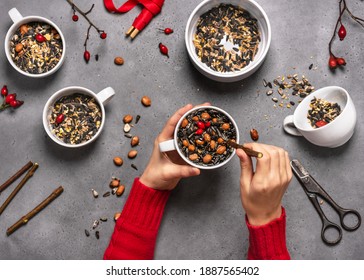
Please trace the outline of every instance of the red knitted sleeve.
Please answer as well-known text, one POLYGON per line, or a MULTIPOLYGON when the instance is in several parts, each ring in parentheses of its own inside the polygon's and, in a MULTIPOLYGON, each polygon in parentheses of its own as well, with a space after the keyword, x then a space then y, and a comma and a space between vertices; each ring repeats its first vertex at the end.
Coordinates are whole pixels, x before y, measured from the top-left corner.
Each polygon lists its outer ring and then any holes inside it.
POLYGON ((165 205, 170 195, 170 191, 160 191, 149 188, 144 185, 136 178, 133 185, 121 215, 117 221, 111 239, 110 243, 104 254, 104 259, 153 259, 156 240, 158 231, 163 214, 165 205))
POLYGON ((253 260, 261 260, 265 259, 278 260, 289 260, 290 256, 286 246, 286 215, 285 210, 282 206, 282 212, 281 217, 278 218, 265 225, 259 226, 254 226, 250 225, 248 220, 246 216, 246 222, 249 232, 249 240, 248 259, 253 260))

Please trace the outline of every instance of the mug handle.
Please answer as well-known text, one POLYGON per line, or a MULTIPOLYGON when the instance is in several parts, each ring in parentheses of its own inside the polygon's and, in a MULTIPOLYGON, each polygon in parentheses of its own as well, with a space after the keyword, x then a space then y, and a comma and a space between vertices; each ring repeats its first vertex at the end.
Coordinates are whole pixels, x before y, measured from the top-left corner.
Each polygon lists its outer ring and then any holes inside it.
POLYGON ((100 100, 100 102, 104 105, 106 105, 112 98, 115 94, 115 92, 113 88, 112 87, 108 87, 97 93, 97 95, 100 100))
POLYGON ((166 152, 174 150, 176 150, 175 144, 174 143, 174 139, 169 140, 165 141, 164 141, 160 143, 159 142, 159 146, 160 152, 166 152))
POLYGON ((286 133, 296 136, 302 136, 302 135, 299 130, 295 127, 294 122, 294 116, 292 115, 288 115, 284 120, 283 125, 283 129, 284 129, 286 133))
POLYGON ((22 20, 23 18, 23 17, 20 13, 16 8, 12 8, 8 13, 11 19, 14 23, 16 23, 22 20))

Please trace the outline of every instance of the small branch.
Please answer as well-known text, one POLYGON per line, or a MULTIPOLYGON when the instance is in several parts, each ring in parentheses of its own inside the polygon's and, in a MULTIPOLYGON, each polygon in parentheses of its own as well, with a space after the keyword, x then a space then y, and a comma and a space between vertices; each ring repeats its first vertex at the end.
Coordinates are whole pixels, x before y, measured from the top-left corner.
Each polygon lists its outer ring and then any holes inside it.
POLYGON ((93 3, 89 11, 85 12, 85 15, 89 14, 93 9, 95 5, 93 3))
POLYGON ((90 30, 92 26, 90 25, 88 28, 86 38, 84 43, 85 51, 87 50, 87 42, 89 38, 89 36, 90 30))
POLYGON ((0 186, 0 194, 3 191, 11 184, 16 180, 24 173, 30 168, 33 166, 33 163, 30 161, 25 165, 17 172, 12 176, 4 183, 0 186))

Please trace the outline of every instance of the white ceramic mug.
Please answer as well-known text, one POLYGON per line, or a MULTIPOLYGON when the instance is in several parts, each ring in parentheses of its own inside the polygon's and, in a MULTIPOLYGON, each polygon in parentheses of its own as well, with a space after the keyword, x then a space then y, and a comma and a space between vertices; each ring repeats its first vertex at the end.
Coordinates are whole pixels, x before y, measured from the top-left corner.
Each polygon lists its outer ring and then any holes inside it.
POLYGON ((188 159, 181 151, 178 146, 178 138, 177 133, 182 121, 187 117, 190 113, 200 109, 213 109, 220 112, 228 117, 232 123, 235 128, 236 134, 236 142, 239 143, 239 131, 237 125, 232 117, 225 111, 217 107, 213 106, 200 106, 191 109, 183 115, 177 124, 174 133, 173 139, 172 139, 159 143, 159 148, 161 152, 166 152, 176 150, 180 156, 184 161, 190 165, 200 169, 213 169, 221 167, 230 161, 233 157, 235 153, 235 148, 229 158, 222 162, 218 164, 210 166, 198 165, 188 159))
POLYGON ((8 13, 13 22, 13 24, 9 29, 6 35, 5 40, 5 45, 4 49, 5 49, 6 56, 9 62, 13 67, 16 70, 20 73, 26 76, 36 78, 40 78, 48 76, 56 72, 60 68, 63 63, 65 59, 66 50, 66 46, 65 39, 59 27, 53 22, 43 17, 37 16, 31 16, 23 17, 20 13, 16 8, 12 8, 8 13), (10 42, 11 38, 15 33, 20 26, 31 22, 43 22, 48 24, 57 30, 62 40, 62 44, 63 48, 62 55, 60 60, 55 67, 48 71, 44 73, 38 74, 34 74, 28 73, 20 69, 14 62, 11 57, 10 46, 10 42))
POLYGON ((104 106, 111 100, 115 93, 114 89, 110 87, 104 89, 97 94, 90 90, 86 88, 77 86, 70 86, 62 89, 53 94, 49 99, 45 105, 43 112, 43 124, 44 128, 48 135, 53 141, 62 146, 71 148, 75 148, 84 146, 96 140, 104 128, 105 120, 106 119, 104 106), (101 124, 98 130, 94 136, 89 140, 85 142, 78 144, 69 144, 64 142, 55 136, 51 131, 51 127, 49 123, 49 117, 54 104, 57 101, 64 96, 75 94, 75 93, 79 93, 84 94, 88 96, 94 97, 100 107, 102 113, 102 117, 101 124))
POLYGON ((322 88, 312 93, 302 100, 302 101, 297 107, 293 115, 290 115, 285 118, 283 125, 284 130, 291 135, 302 136, 312 143, 319 146, 334 148, 345 144, 351 137, 353 135, 356 122, 356 111, 352 100, 347 91, 341 87, 335 86, 330 86, 328 87, 322 88), (341 113, 332 121, 326 125, 319 128, 313 128, 310 123, 307 117, 308 111, 310 108, 310 103, 313 98, 314 97, 326 100, 332 103, 338 103, 341 108, 341 113))

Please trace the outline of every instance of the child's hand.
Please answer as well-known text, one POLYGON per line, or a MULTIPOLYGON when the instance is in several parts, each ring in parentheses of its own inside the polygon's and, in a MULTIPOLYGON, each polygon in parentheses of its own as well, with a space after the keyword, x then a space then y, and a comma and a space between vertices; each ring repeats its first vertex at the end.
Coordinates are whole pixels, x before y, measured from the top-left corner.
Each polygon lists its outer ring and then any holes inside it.
POLYGON ((251 158, 241 149, 237 149, 236 153, 240 159, 241 167, 240 187, 241 195, 241 200, 249 221, 250 225, 261 225, 266 224, 275 219, 281 217, 281 201, 284 194, 292 177, 292 172, 287 151, 277 147, 268 145, 253 143, 243 145, 247 147, 263 153, 263 157, 257 160, 256 171, 254 172, 251 158))
MULTIPOLYGON (((183 159, 182 160, 176 150, 166 153, 161 153, 159 150, 159 143, 173 138, 174 131, 177 124, 181 117, 189 110, 194 107, 190 104, 189 104, 178 110, 167 122, 164 128, 154 143, 154 148, 149 162, 144 172, 140 178, 141 183, 154 189, 163 190, 171 190, 175 188, 180 179, 192 176, 196 176, 200 174, 200 170, 187 164, 183 159)), ((208 102, 201 105, 210 105, 208 102)))

